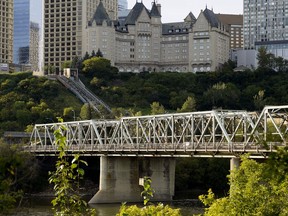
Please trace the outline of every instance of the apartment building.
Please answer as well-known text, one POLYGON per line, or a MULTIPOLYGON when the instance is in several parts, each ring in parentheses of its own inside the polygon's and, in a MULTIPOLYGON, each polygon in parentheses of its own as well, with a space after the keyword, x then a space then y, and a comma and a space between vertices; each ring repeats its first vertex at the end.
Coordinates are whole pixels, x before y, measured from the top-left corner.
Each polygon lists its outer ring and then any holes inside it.
POLYGON ((248 50, 253 49, 257 49, 261 46, 265 46, 269 51, 277 56, 281 56, 288 59, 288 1, 282 0, 244 0, 244 48, 248 50))
MULTIPOLYGON (((45 73, 58 73, 61 69, 61 64, 66 61, 71 61, 76 56, 82 56, 82 46, 83 48, 82 40, 83 36, 82 34, 88 23, 92 18, 98 5, 100 0, 88 0, 84 1, 80 0, 44 0, 44 64, 45 68, 50 68, 50 71, 46 70, 45 73)), ((118 5, 117 0, 101 0, 112 19, 116 20, 118 5)))
POLYGON ((176 71, 183 72, 214 71, 229 59, 229 35, 228 30, 225 25, 220 22, 212 10, 206 9, 202 11, 197 19, 192 13, 189 13, 183 22, 162 24, 161 19, 161 5, 157 4, 154 1, 150 10, 146 8, 142 2, 136 2, 136 3, 124 21, 118 22, 113 21, 106 10, 104 5, 100 3, 93 18, 85 30, 85 46, 83 46, 83 52, 90 52, 100 50, 103 54, 105 58, 110 59, 112 63, 121 71, 130 72, 141 72, 145 71, 152 72, 176 71))
POLYGON ((13 59, 13 0, 5 0, 0 1, 0 24, 1 22, 0 31, 0 64, 3 63, 12 63, 13 59))
POLYGON ((230 33, 230 49, 235 50, 244 48, 243 31, 243 15, 227 14, 216 14, 217 18, 223 23, 227 25, 229 33, 230 33))

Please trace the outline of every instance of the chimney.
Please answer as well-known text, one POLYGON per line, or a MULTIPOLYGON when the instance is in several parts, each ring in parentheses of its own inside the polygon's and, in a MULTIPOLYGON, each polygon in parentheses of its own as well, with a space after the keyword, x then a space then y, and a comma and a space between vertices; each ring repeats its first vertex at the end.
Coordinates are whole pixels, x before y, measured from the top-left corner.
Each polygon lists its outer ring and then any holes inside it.
POLYGON ((161 4, 158 4, 156 5, 158 10, 160 14, 161 15, 162 15, 161 12, 161 4))

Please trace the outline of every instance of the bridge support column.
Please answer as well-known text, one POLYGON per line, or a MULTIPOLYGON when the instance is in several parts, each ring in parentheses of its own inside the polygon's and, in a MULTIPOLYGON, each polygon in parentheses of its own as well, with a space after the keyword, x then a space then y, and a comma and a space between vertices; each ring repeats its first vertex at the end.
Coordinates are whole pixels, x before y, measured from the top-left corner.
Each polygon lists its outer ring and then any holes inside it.
POLYGON ((240 165, 240 158, 238 158, 234 157, 236 158, 231 158, 230 161, 230 170, 232 170, 237 169, 240 165))
POLYGON ((100 161, 100 177, 99 190, 89 202, 90 203, 110 203, 133 202, 138 202, 142 201, 141 193, 142 189, 139 185, 139 165, 137 157, 113 157, 101 156, 100 161))
POLYGON ((176 163, 175 158, 156 158, 152 157, 154 158, 143 158, 141 162, 140 163, 140 173, 141 177, 147 176, 151 178, 152 182, 151 187, 155 190, 153 198, 150 199, 153 201, 171 201, 174 195, 175 183, 175 165, 176 163))
POLYGON ((143 198, 141 196, 141 192, 143 191, 143 187, 139 185, 141 179, 147 176, 151 178, 152 182, 151 186, 154 190, 154 196, 150 201, 171 201, 174 194, 175 174, 175 158, 155 158, 153 157, 149 158, 127 157, 112 157, 102 156, 100 159, 100 179, 99 190, 89 202, 90 203, 111 203, 134 202, 143 202, 143 198))

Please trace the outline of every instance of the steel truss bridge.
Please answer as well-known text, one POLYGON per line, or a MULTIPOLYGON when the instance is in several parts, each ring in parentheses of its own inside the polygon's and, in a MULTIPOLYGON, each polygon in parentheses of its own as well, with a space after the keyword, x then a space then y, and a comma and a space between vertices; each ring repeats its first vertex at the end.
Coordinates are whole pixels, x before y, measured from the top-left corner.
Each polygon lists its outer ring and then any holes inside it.
POLYGON ((266 157, 278 147, 282 146, 286 146, 288 130, 288 105, 284 106, 266 106, 260 114, 243 111, 219 110, 185 113, 122 118, 118 120, 99 120, 79 121, 48 124, 36 124, 32 133, 29 146, 27 146, 28 150, 39 155, 56 155, 57 149, 53 132, 56 129, 60 129, 66 137, 67 148, 68 153, 79 153, 83 155, 100 156, 141 156, 174 157, 226 157, 231 158, 246 153, 250 153, 250 157, 258 158, 262 158, 266 157))

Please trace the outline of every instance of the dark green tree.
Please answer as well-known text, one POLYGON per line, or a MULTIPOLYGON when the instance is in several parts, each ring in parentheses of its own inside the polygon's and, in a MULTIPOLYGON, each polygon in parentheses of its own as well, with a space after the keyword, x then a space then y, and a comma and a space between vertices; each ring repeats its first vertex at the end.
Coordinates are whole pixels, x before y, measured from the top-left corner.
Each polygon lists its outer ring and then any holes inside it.
POLYGON ((0 140, 0 215, 6 215, 10 210, 14 208, 23 195, 24 192, 28 192, 32 189, 32 185, 37 176, 38 170, 38 163, 36 159, 32 155, 28 153, 23 151, 21 145, 13 145, 5 143, 3 140, 0 140))
POLYGON ((103 54, 99 48, 96 54, 96 57, 103 57, 103 54))
POLYGON ((267 52, 267 48, 263 46, 258 49, 257 57, 258 63, 258 69, 261 70, 271 70, 273 68, 274 62, 274 55, 270 53, 267 52))
POLYGON ((86 103, 81 107, 80 116, 80 118, 83 120, 90 120, 92 117, 92 113, 91 109, 90 104, 86 103))
POLYGON ((153 115, 164 114, 165 112, 165 108, 158 102, 154 102, 150 105, 151 109, 151 114, 153 115))

